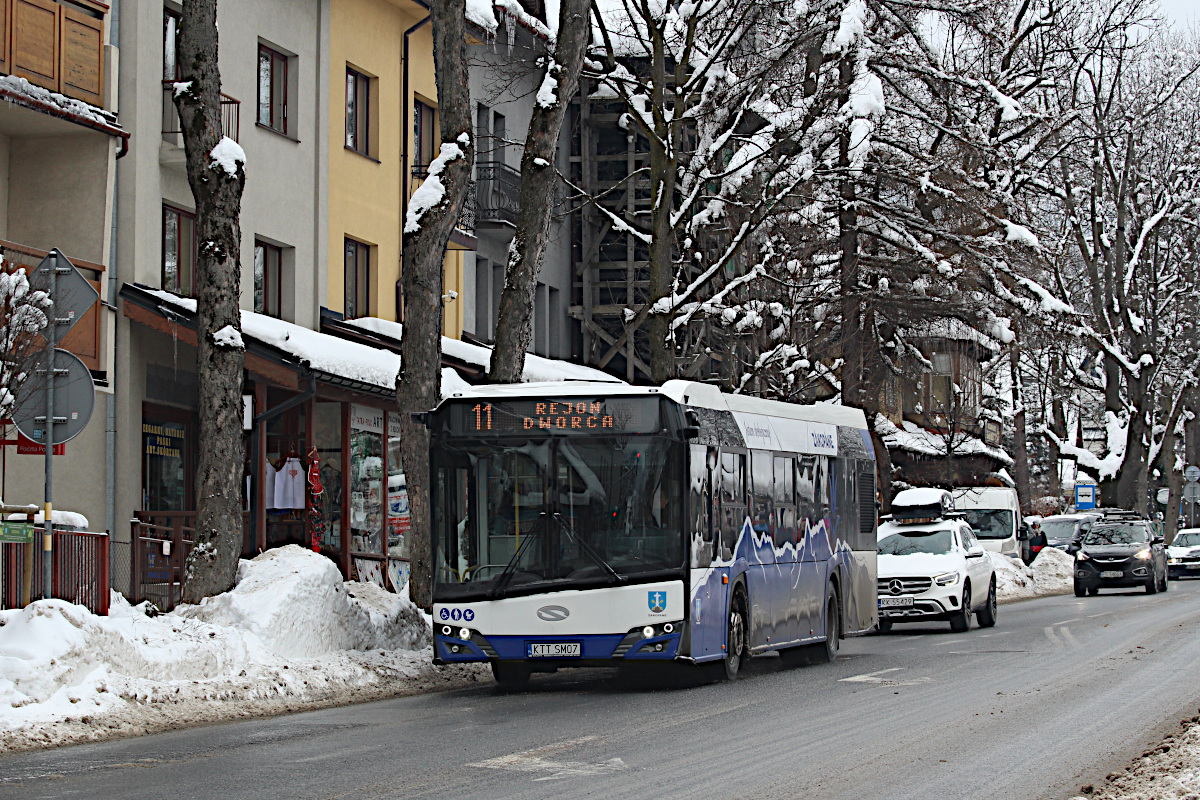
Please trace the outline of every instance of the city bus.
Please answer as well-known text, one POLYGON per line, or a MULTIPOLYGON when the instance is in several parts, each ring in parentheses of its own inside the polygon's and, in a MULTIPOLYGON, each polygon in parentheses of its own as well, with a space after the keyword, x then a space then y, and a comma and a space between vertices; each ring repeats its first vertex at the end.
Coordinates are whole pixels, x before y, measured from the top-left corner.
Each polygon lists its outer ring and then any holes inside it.
POLYGON ((876 626, 876 476, 873 445, 861 410, 833 405, 798 405, 724 393, 711 385, 675 380, 656 388, 601 382, 566 382, 479 386, 456 392, 431 413, 433 619, 436 663, 488 662, 501 685, 520 686, 533 674, 573 666, 622 666, 685 663, 732 680, 751 656, 773 652, 798 663, 833 660, 842 637, 864 633, 876 626))

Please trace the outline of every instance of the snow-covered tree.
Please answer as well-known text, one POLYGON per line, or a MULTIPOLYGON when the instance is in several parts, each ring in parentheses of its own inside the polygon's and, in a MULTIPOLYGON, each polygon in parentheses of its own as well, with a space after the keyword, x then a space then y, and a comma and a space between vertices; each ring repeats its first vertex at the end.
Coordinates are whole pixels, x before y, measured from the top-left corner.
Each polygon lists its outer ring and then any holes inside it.
POLYGON ((0 419, 10 419, 22 388, 35 374, 45 343, 38 334, 46 327, 52 303, 44 291, 31 291, 26 269, 6 262, 0 272, 0 419))

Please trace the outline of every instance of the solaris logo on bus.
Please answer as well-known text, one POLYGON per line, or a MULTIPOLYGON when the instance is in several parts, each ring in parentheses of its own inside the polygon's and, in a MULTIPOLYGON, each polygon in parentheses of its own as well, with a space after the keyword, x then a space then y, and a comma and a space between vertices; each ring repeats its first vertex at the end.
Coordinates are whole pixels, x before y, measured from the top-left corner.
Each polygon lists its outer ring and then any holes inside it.
POLYGON ((650 611, 657 614, 665 611, 667 599, 666 593, 662 591, 652 591, 648 593, 648 603, 650 611))

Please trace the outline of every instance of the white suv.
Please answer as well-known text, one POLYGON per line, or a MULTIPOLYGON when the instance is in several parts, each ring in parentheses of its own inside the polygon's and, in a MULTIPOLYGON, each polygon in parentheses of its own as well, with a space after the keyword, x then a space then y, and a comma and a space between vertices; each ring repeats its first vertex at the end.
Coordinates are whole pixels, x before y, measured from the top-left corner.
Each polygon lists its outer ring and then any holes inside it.
POLYGON ((878 581, 879 629, 886 632, 896 622, 948 621, 953 631, 967 631, 973 614, 981 627, 995 626, 997 611, 996 580, 992 563, 969 525, 952 511, 952 499, 948 492, 931 489, 913 489, 900 492, 892 503, 892 518, 880 525, 878 531, 878 581))

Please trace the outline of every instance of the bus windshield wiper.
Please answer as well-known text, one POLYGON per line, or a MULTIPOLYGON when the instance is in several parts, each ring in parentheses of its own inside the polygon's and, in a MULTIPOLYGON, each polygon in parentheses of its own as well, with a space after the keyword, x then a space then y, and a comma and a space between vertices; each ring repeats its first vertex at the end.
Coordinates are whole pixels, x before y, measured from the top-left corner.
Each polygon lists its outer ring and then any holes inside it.
POLYGON ((607 572, 617 583, 627 583, 627 577, 619 573, 581 537, 577 536, 572 528, 558 511, 552 515, 572 541, 579 545, 582 550, 599 566, 607 572))
POLYGON ((543 529, 546 512, 542 511, 538 516, 537 521, 530 532, 519 545, 516 551, 502 572, 497 577, 494 585, 488 595, 491 600, 502 596, 515 574, 515 569, 530 543, 543 529))

